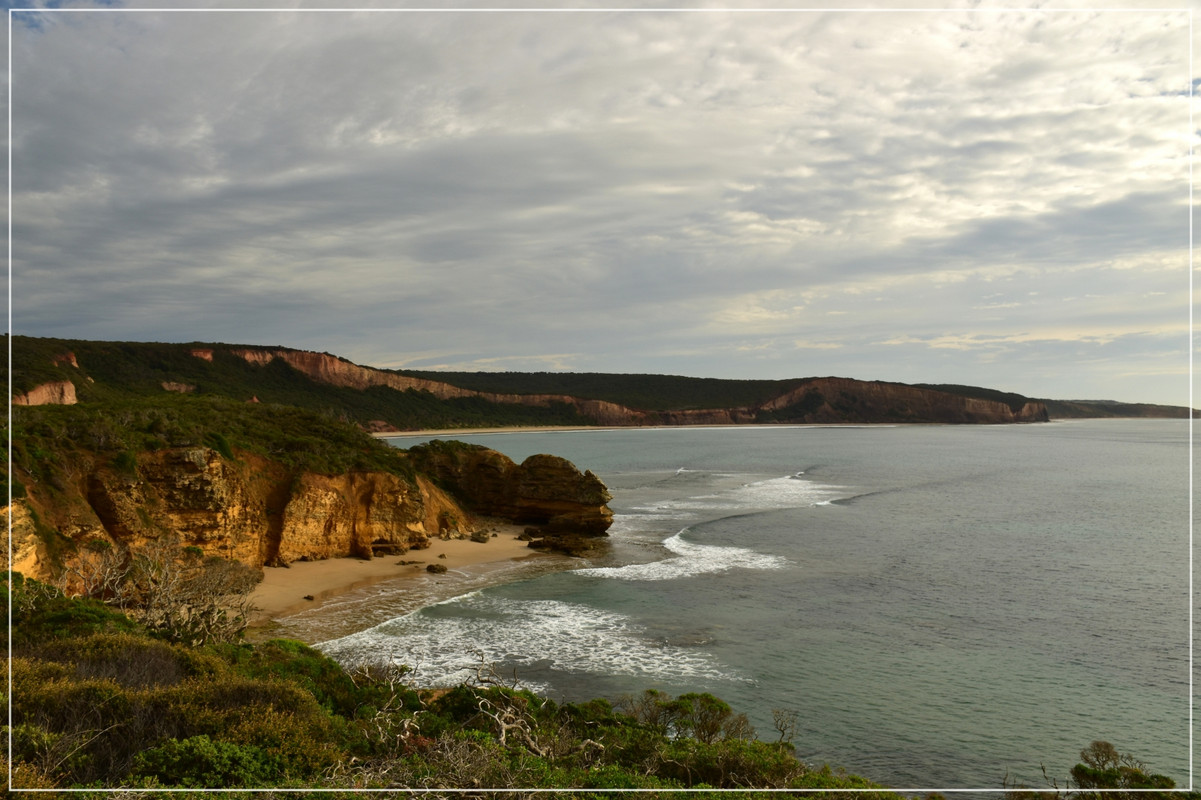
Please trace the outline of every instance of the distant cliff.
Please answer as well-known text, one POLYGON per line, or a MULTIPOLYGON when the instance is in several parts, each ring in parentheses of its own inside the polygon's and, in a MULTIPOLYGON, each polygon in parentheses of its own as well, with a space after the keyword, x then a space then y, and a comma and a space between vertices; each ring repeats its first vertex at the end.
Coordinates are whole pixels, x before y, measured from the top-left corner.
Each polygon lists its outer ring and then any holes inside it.
POLYGON ((798 423, 901 423, 984 424, 1044 421, 1060 415, 1186 415, 1187 410, 1113 404, 1044 401, 979 387, 905 384, 838 377, 743 381, 656 375, 615 375, 596 373, 423 373, 387 370, 358 365, 336 355, 279 347, 201 343, 178 344, 103 342, 12 337, 14 404, 87 403, 126 396, 155 397, 170 393, 231 398, 243 402, 292 405, 336 414, 372 432, 479 427, 579 425, 615 426, 798 423))
MULTIPOLYGON (((1043 400, 1051 417, 1058 419, 1085 418, 1169 418, 1187 419, 1189 415, 1189 408, 1154 404, 1134 404, 1111 401, 1065 400, 1043 400)), ((1201 418, 1201 411, 1194 411, 1192 416, 1201 418)))
POLYGON ((537 406, 568 405, 595 424, 604 426, 709 425, 779 422, 802 423, 875 422, 1011 423, 1048 421, 1047 411, 1041 402, 1031 400, 1016 410, 1001 402, 894 383, 868 382, 844 378, 819 378, 802 380, 799 386, 764 402, 733 408, 684 409, 636 409, 601 399, 586 399, 564 394, 541 394, 497 393, 465 389, 446 383, 359 366, 327 354, 290 350, 241 349, 230 351, 252 363, 266 364, 277 357, 318 382, 361 389, 373 386, 424 391, 442 399, 474 397, 491 403, 537 406))

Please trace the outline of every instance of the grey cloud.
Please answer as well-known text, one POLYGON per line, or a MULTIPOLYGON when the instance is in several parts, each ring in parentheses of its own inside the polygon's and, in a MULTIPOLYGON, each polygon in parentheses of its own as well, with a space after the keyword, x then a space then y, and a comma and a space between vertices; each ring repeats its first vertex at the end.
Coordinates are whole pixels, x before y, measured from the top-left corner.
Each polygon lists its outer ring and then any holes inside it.
MULTIPOLYGON (((64 316, 111 338, 164 338, 265 340, 338 352, 413 354, 442 363, 572 353, 581 368, 713 374, 803 374, 807 363, 846 374, 890 363, 872 347, 890 331, 916 339, 965 330, 1002 338, 1049 313, 1022 292, 1082 298, 1087 285, 1109 300, 1075 300, 1064 314, 1090 325, 1137 329, 1140 310, 1119 311, 1111 301, 1141 277, 1103 267, 1114 260, 1162 259, 1185 244, 1181 159, 1170 156, 1173 117, 1154 93, 1167 88, 1177 28, 1066 13, 980 16, 959 12, 902 14, 305 14, 79 16, 14 39, 14 280, 17 329, 58 336, 64 316), (716 325, 724 303, 773 291, 763 329, 716 325), (956 270, 969 277, 941 289, 946 301, 931 315, 917 290, 956 270), (798 362, 791 342, 802 339, 843 345, 798 362), (980 298, 1003 285, 1007 294, 982 313, 980 298), (802 314, 797 294, 824 291, 802 314)), ((972 361, 945 350, 937 363, 976 369, 972 361)), ((1171 298, 1160 272, 1142 277, 1171 298)))

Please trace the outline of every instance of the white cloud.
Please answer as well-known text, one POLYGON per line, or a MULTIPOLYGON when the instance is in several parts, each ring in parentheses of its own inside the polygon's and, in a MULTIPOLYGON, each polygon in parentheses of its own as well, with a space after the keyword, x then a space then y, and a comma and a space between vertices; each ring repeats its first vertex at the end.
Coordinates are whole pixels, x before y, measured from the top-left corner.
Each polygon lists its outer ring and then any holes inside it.
MULTIPOLYGON (((871 342, 1002 341, 1044 330, 1151 331, 1181 303, 1187 221, 1187 13, 986 10, 907 13, 222 13, 44 14, 39 27, 14 29, 14 316, 17 332, 98 338, 221 339, 311 347, 381 364, 553 364, 541 367, 787 377, 806 367, 789 360, 797 343, 846 358, 838 373, 878 369, 871 342), (549 336, 564 357, 543 356, 549 336)), ((1042 391, 967 359, 954 380, 1042 391)), ((1124 363, 1114 356, 1110 396, 1123 396, 1124 363)))

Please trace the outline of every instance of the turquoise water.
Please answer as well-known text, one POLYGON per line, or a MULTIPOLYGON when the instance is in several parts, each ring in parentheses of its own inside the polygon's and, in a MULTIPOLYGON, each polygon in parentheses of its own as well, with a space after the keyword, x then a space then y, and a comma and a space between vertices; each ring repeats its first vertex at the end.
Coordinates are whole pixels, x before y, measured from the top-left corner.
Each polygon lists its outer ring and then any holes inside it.
POLYGON ((802 760, 835 765, 900 788, 998 788, 1006 777, 1041 787, 1040 763, 1061 780, 1089 741, 1105 738, 1185 786, 1188 782, 1189 552, 1188 422, 1167 420, 1104 420, 1021 426, 883 426, 623 430, 465 436, 521 460, 532 453, 552 452, 598 474, 612 490, 611 553, 594 561, 514 566, 508 574, 484 578, 466 595, 418 608, 411 598, 390 614, 381 587, 371 627, 320 645, 340 659, 389 658, 415 665, 423 683, 452 683, 483 658, 558 700, 615 697, 653 687, 667 692, 710 691, 748 714, 763 739, 774 739, 772 709, 797 711, 796 748, 802 760))

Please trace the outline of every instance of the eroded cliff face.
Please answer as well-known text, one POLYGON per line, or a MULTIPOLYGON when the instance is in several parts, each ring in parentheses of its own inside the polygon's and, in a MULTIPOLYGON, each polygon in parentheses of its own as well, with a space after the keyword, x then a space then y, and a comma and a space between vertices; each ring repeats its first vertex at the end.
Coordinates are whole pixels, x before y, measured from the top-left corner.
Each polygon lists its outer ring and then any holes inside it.
POLYGON ((775 414, 777 421, 824 423, 853 422, 878 422, 1003 423, 1048 421, 1047 411, 1042 403, 1030 402, 1017 411, 1000 402, 899 384, 839 378, 818 378, 765 403, 749 407, 664 411, 638 410, 607 401, 583 399, 565 395, 532 394, 522 395, 471 391, 440 382, 408 377, 355 364, 328 354, 293 350, 242 349, 230 351, 253 364, 266 364, 278 357, 316 381, 363 390, 372 386, 387 386, 400 391, 411 389, 428 392, 441 399, 477 397, 491 402, 532 406, 568 405, 599 425, 613 426, 746 424, 763 421, 763 414, 775 414))
POLYGON ((14 395, 12 399, 12 405, 21 406, 30 406, 50 404, 71 405, 77 402, 75 385, 69 381, 56 381, 40 385, 24 393, 14 395))
POLYGON ((14 568, 34 578, 50 578, 57 561, 69 560, 72 550, 93 540, 136 551, 166 540, 256 567, 349 556, 364 558, 429 547, 432 539, 470 536, 488 524, 479 515, 593 534, 612 521, 603 484, 589 473, 584 477, 568 462, 547 456, 523 470, 493 469, 509 459, 484 447, 471 464, 461 464, 455 491, 448 492, 431 477, 418 473, 412 479, 385 472, 356 472, 335 476, 288 470, 280 464, 245 452, 230 460, 208 447, 190 447, 143 453, 120 469, 109 463, 79 464, 74 485, 56 495, 22 475, 29 494, 8 509, 13 521, 14 568), (469 487, 487 487, 482 495, 498 502, 477 504, 475 496, 459 495, 469 487), (49 528, 59 533, 47 539, 49 528), (500 502, 510 495, 516 502, 500 502))
POLYGON ((252 364, 264 365, 278 358, 314 380, 332 385, 360 389, 376 386, 385 386, 400 391, 412 390, 428 392, 441 399, 477 397, 495 403, 545 407, 555 404, 566 404, 574 407, 583 415, 602 425, 635 425, 648 424, 648 415, 608 401, 582 399, 564 395, 536 394, 504 394, 480 392, 464 389, 445 383, 399 375, 391 372, 360 366, 328 354, 286 349, 271 350, 255 349, 236 349, 229 352, 252 364))

